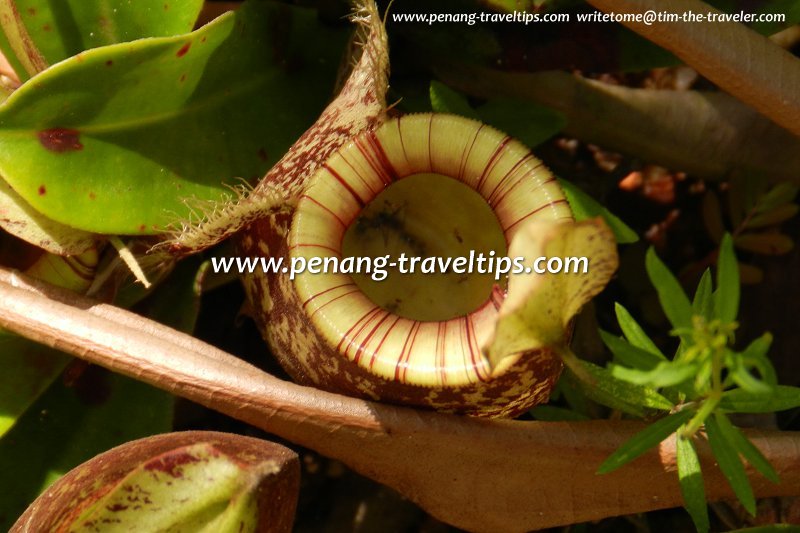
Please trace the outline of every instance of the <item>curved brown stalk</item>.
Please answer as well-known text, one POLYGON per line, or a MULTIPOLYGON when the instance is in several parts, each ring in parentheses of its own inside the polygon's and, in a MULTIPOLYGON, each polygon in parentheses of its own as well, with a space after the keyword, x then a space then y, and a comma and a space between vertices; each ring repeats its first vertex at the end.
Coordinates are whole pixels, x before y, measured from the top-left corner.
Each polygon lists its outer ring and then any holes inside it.
MULTIPOLYGON (((738 22, 656 22, 650 24, 642 22, 625 22, 626 26, 657 44, 671 51, 707 78, 796 135, 800 135, 800 93, 796 90, 800 82, 800 61, 790 53, 738 22)), ((606 12, 645 14, 649 11, 681 14, 691 12, 695 14, 721 13, 700 0, 672 0, 668 2, 661 0, 588 0, 590 4, 606 12)))
POLYGON ((593 143, 708 179, 720 179, 734 172, 745 172, 764 176, 772 180, 800 181, 800 139, 724 92, 647 90, 616 86, 562 72, 553 71, 530 73, 506 72, 478 66, 452 63, 433 64, 436 75, 452 86, 477 97, 490 98, 500 95, 527 100, 553 108, 564 114, 568 121, 565 132, 584 141, 593 143))
MULTIPOLYGON (((523 531, 681 505, 675 470, 674 441, 665 441, 658 450, 607 476, 594 475, 599 463, 643 425, 636 422, 598 420, 586 422, 554 423, 482 420, 432 413, 363 401, 281 381, 220 350, 134 314, 63 291, 0 269, 0 326, 73 355, 180 395, 341 461, 360 472, 401 492, 437 517, 456 526, 477 531, 523 531)), ((776 485, 753 473, 751 480, 758 496, 800 495, 800 433, 752 431, 748 433, 778 471, 783 483, 776 485)), ((705 446, 701 446, 708 495, 710 499, 731 498, 731 492, 705 446)))

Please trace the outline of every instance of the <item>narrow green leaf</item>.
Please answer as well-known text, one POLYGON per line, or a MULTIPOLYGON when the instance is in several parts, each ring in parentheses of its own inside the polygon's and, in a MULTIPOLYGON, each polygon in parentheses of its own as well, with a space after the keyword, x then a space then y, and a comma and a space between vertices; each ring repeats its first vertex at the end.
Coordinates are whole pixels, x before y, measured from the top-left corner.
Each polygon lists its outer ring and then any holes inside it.
POLYGON ((646 428, 635 435, 623 444, 601 464, 597 471, 598 474, 605 474, 611 472, 637 458, 672 434, 683 424, 689 420, 692 415, 692 410, 684 410, 665 417, 651 424, 646 428))
POLYGON ((697 373, 697 368, 695 364, 689 364, 681 362, 665 361, 659 363, 649 371, 642 371, 616 366, 612 369, 612 376, 634 384, 656 388, 671 387, 679 385, 693 378, 697 373))
POLYGON ((631 345, 646 351, 662 359, 667 360, 664 355, 627 310, 620 303, 615 303, 615 312, 620 327, 625 337, 631 345))
POLYGON ((774 483, 779 483, 780 481, 777 473, 769 462, 760 451, 738 428, 733 425, 724 413, 716 412, 715 418, 720 432, 731 446, 737 450, 748 462, 752 466, 768 479, 774 483))
POLYGON ((621 411, 641 417, 645 415, 645 409, 652 409, 668 411, 675 407, 669 400, 651 388, 629 383, 614 377, 610 371, 586 361, 579 360, 580 368, 576 370, 570 367, 570 363, 565 359, 570 370, 569 377, 580 384, 585 395, 596 402, 621 411))
POLYGON ((746 251, 764 255, 782 255, 787 253, 794 248, 794 242, 791 237, 778 233, 744 233, 736 237, 735 242, 736 247, 746 251))
POLYGON ((756 207, 756 213, 761 214, 788 203, 794 200, 800 190, 800 187, 792 183, 786 182, 777 184, 759 198, 756 207))
POLYGON ((663 360, 659 357, 645 350, 636 347, 622 339, 603 330, 599 330, 600 336, 602 340, 618 361, 619 361, 630 367, 641 370, 651 370, 663 360))
POLYGON ((483 121, 508 133, 532 148, 537 146, 561 131, 566 124, 566 119, 562 114, 548 107, 542 106, 521 100, 501 98, 493 98, 477 109, 478 114, 483 121))
POLYGON ((755 499, 743 465, 735 448, 725 437, 719 427, 715 417, 708 417, 705 424, 709 444, 719 466, 741 503, 751 516, 755 516, 756 508, 755 499))
POLYGON ((702 316, 709 320, 712 318, 714 300, 712 297, 712 283, 710 270, 706 269, 703 274, 696 290, 692 304, 693 312, 695 315, 702 316))
POLYGON ((717 318, 726 323, 734 322, 738 314, 740 291, 739 270, 733 247, 733 239, 727 234, 722 238, 717 264, 717 289, 715 293, 715 313, 717 318))
POLYGON ((612 230, 618 243, 623 244, 637 242, 639 238, 635 231, 628 226, 620 219, 599 203, 570 182, 561 178, 557 179, 566 196, 575 217, 578 221, 598 216, 602 217, 612 230))
POLYGON ((755 368, 759 373, 763 382, 771 388, 777 384, 777 376, 772 363, 767 356, 768 351, 772 341, 772 334, 766 333, 760 337, 751 342, 740 354, 732 354, 731 357, 738 359, 737 363, 742 365, 746 368, 755 368))
POLYGON ((782 385, 777 385, 768 393, 754 393, 741 389, 736 389, 724 392, 718 407, 729 412, 754 413, 768 413, 800 407, 800 388, 782 385))
POLYGON ((769 394, 773 391, 773 387, 754 376, 745 365, 742 357, 737 354, 731 353, 731 356, 727 358, 730 375, 731 379, 744 390, 753 394, 769 394))
POLYGON ((459 115, 477 120, 479 118, 476 112, 469 104, 466 97, 440 82, 434 80, 431 82, 429 92, 431 105, 434 111, 442 113, 449 113, 459 115))
POLYGON ((775 225, 790 219, 794 217, 800 209, 800 206, 792 203, 779 206, 773 209, 753 217, 747 221, 746 229, 755 229, 775 225))
POLYGON ((658 257, 652 247, 647 251, 645 264, 649 277, 657 292, 660 303, 667 317, 674 328, 692 329, 692 307, 682 287, 675 277, 658 257))
POLYGON ((93 49, 53 66, 38 76, 36 83, 22 85, 0 108, 0 174, 32 207, 57 222, 88 231, 115 234, 153 234, 170 224, 189 219, 190 209, 185 199, 222 201, 230 192, 227 185, 261 177, 318 115, 330 92, 345 33, 322 28, 312 11, 254 1, 188 35, 147 39, 93 49))
POLYGON ((700 463, 692 441, 682 437, 676 438, 677 466, 680 485, 685 507, 689 513, 699 533, 706 533, 709 529, 709 521, 704 487, 700 463))

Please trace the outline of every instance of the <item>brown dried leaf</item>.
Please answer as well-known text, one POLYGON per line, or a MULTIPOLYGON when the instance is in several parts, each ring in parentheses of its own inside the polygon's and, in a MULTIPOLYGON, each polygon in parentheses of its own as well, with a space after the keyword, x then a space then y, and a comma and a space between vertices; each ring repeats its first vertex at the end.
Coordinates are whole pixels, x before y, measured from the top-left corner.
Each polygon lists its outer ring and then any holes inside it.
MULTIPOLYGON (((796 135, 800 137, 800 92, 796 91, 800 83, 800 60, 765 37, 737 22, 686 23, 682 21, 670 22, 654 21, 650 23, 630 21, 624 25, 675 54, 705 77, 796 135)), ((643 15, 649 11, 658 12, 665 8, 663 0, 589 0, 590 3, 602 11, 643 15)), ((721 14, 718 10, 699 0, 671 0, 668 5, 670 13, 721 14)))

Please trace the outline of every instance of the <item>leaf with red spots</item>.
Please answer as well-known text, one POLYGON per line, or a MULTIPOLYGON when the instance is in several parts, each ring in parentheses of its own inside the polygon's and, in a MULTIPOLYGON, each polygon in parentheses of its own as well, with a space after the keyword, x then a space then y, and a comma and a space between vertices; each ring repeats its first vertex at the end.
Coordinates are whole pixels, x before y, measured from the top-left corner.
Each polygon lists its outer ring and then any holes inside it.
POLYGON ((30 506, 10 531, 92 531, 108 528, 102 524, 113 524, 118 529, 128 531, 198 531, 251 532, 256 531, 287 532, 291 530, 299 487, 300 468, 297 455, 284 446, 240 435, 208 432, 183 432, 151 437, 117 447, 75 468, 30 506))
POLYGON ((312 122, 329 98, 346 32, 323 28, 312 11, 256 2, 186 35, 143 40, 89 50, 49 68, 14 92, 0 109, 0 174, 27 203, 47 217, 66 225, 95 233, 124 234, 158 233, 171 224, 191 218, 185 199, 221 201, 240 177, 261 177, 312 122), (46 194, 40 194, 40 185, 46 184, 46 194))
MULTIPOLYGON (((44 216, 33 208, 4 181, 0 178, 0 228, 21 239, 50 253, 63 256, 80 254, 92 247, 95 241, 95 236, 90 233, 78 230, 56 222, 44 216)), ((41 184, 37 192, 46 193, 46 186, 41 184)))
MULTIPOLYGON (((23 29, 30 42, 38 52, 45 65, 51 65, 88 49, 149 37, 165 37, 189 32, 195 24, 203 4, 202 0, 138 0, 134 2, 127 0, 60 0, 56 2, 48 0, 15 0, 13 12, 17 24, 23 29)), ((16 71, 24 81, 30 76, 30 69, 24 66, 24 58, 18 58, 7 37, 0 35, 0 49, 12 63, 16 71)))

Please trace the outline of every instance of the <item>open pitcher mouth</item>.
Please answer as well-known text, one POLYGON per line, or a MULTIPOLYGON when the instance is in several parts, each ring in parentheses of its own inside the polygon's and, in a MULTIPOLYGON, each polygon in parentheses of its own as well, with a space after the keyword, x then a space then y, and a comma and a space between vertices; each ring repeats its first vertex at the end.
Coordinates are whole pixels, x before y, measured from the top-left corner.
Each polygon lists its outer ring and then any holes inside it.
POLYGON ((311 180, 296 209, 289 237, 290 257, 325 266, 326 272, 298 274, 294 282, 304 310, 312 323, 338 353, 375 375, 403 383, 430 386, 460 386, 491 379, 493 366, 482 351, 492 333, 505 292, 505 280, 492 272, 477 274, 477 257, 484 257, 483 270, 488 270, 489 262, 505 256, 509 244, 524 221, 572 219, 571 211, 555 178, 521 143, 482 123, 451 115, 427 114, 390 119, 374 131, 360 135, 329 159, 311 180), (472 275, 454 268, 456 258, 464 258, 474 269, 472 275), (412 262, 416 263, 415 273, 407 273, 412 262), (437 261, 421 263, 429 257, 443 258, 437 261), (375 267, 387 258, 377 276, 375 267), (361 274, 352 274, 360 262, 361 274))

